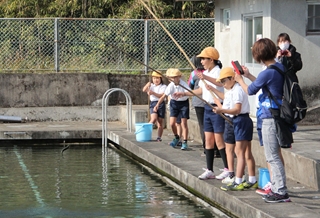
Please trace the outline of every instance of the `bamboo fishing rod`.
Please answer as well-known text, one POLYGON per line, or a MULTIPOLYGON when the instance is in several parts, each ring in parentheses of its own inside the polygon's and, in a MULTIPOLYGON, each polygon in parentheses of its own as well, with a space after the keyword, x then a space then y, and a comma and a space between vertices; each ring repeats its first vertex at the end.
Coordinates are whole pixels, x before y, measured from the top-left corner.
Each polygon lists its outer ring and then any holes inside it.
MULTIPOLYGON (((117 50, 122 52, 125 55, 142 65, 146 67, 159 74, 163 77, 167 78, 170 82, 175 82, 171 78, 163 74, 159 71, 144 63, 133 56, 129 54, 130 53, 124 51, 112 43, 107 43, 106 40, 94 33, 91 33, 93 32, 87 30, 87 28, 83 27, 80 25, 79 25, 81 29, 94 37, 100 40, 106 44, 117 50)), ((179 83, 177 85, 188 91, 193 95, 197 97, 202 101, 207 104, 213 107, 211 104, 210 104, 205 100, 201 97, 195 94, 193 91, 179 83)))
MULTIPOLYGON (((111 43, 107 43, 106 40, 94 33, 91 33, 93 32, 87 30, 87 28, 83 27, 80 25, 79 25, 81 29, 94 37, 101 40, 101 41, 115 49, 122 52, 125 55, 142 65, 161 75, 163 77, 167 78, 169 81, 174 82, 171 78, 166 76, 159 71, 144 63, 128 53, 124 51, 115 45, 111 43)), ((194 97, 195 96, 208 105, 213 109, 214 109, 214 106, 213 106, 201 97, 195 94, 193 91, 179 83, 178 86, 179 86, 191 93, 194 97)), ((228 122, 232 125, 232 122, 223 114, 218 114, 221 116, 228 122)), ((220 104, 221 105, 220 101, 218 101, 220 104)), ((192 62, 191 64, 193 65, 192 62)))
MULTIPOLYGON (((171 34, 166 28, 160 21, 157 17, 151 10, 143 0, 139 0, 142 4, 149 12, 155 19, 163 29, 176 45, 178 48, 182 53, 187 60, 188 62, 194 70, 198 70, 196 68, 187 55, 184 50, 174 38, 171 34)), ((216 97, 215 93, 211 90, 209 90, 213 98, 215 103, 217 106, 222 107, 220 100, 216 97)), ((202 100, 207 104, 213 109, 215 107, 213 106, 200 97, 199 96, 192 93, 195 96, 202 100)), ((232 125, 231 121, 223 114, 218 114, 222 117, 232 125)), ((207 85, 207 84, 203 78, 202 80, 205 85, 207 85)))

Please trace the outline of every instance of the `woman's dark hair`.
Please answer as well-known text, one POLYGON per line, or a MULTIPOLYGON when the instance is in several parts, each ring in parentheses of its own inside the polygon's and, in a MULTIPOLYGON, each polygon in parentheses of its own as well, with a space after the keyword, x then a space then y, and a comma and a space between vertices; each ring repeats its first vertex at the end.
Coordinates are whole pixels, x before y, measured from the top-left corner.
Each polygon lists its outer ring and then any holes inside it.
POLYGON ((197 70, 204 70, 204 68, 202 64, 201 63, 201 58, 200 58, 195 55, 191 58, 192 65, 193 64, 197 70))
POLYGON ((280 33, 278 36, 277 40, 277 44, 279 44, 280 41, 288 41, 290 44, 291 42, 290 36, 286 33, 280 33))
POLYGON ((214 60, 214 64, 219 66, 220 69, 222 69, 222 64, 220 60, 214 60))
POLYGON ((262 61, 263 62, 274 59, 277 53, 277 48, 274 42, 271 40, 267 38, 262 38, 255 42, 252 48, 252 55, 255 60, 259 63, 262 61))

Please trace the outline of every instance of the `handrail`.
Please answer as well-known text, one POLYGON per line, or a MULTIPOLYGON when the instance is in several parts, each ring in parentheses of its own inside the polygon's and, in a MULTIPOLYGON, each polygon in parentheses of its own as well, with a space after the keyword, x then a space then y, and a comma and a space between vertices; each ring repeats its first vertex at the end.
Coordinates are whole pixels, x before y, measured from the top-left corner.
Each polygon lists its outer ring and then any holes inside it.
POLYGON ((106 148, 107 146, 107 107, 110 94, 111 94, 114 92, 118 91, 122 92, 125 96, 126 100, 126 104, 127 120, 127 131, 131 132, 132 130, 132 101, 130 95, 125 90, 118 88, 110 88, 112 89, 108 89, 104 94, 102 98, 102 146, 106 148))

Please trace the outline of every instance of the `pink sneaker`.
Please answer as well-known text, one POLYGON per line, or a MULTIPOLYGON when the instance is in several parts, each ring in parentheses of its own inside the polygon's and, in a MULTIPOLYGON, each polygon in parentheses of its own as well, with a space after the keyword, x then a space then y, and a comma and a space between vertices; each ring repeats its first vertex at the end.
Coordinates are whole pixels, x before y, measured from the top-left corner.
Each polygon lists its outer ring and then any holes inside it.
POLYGON ((261 189, 257 189, 256 192, 257 194, 262 195, 268 195, 271 191, 271 182, 269 182, 261 189))

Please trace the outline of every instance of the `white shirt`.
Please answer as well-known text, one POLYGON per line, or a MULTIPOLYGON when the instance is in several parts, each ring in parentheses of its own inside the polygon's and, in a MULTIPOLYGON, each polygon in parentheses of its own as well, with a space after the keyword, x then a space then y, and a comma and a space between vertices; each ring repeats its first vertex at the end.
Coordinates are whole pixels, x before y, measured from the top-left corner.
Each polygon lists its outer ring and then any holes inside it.
MULTIPOLYGON (((210 104, 215 104, 214 99, 211 93, 205 86, 204 82, 201 79, 199 82, 199 87, 203 88, 202 89, 202 98, 208 102, 210 104)), ((218 78, 220 74, 220 70, 219 66, 215 66, 211 71, 206 70, 202 73, 205 75, 209 76, 209 77, 217 79, 218 78)), ((220 87, 206 80, 205 82, 209 85, 215 88, 219 91, 223 93, 224 93, 224 87, 220 87)), ((220 102, 222 102, 222 99, 220 99, 220 102)))
MULTIPOLYGON (((166 96, 170 96, 171 100, 173 98, 172 95, 173 93, 180 92, 189 92, 186 89, 190 90, 190 89, 187 83, 184 81, 180 79, 180 80, 179 84, 185 87, 187 89, 182 88, 181 86, 177 85, 174 84, 174 82, 170 82, 170 83, 167 87, 164 93, 165 93, 166 96)), ((180 101, 185 101, 190 97, 188 96, 183 96, 183 97, 176 99, 173 100, 180 101)))
MULTIPOLYGON (((162 94, 164 93, 167 86, 164 84, 154 85, 156 84, 151 83, 150 90, 158 94, 162 94)), ((158 101, 159 99, 158 97, 154 95, 150 95, 150 101, 158 101)))
MULTIPOLYGON (((225 96, 224 101, 222 107, 224 109, 230 109, 234 108, 236 104, 242 104, 240 114, 245 114, 250 112, 250 107, 249 103, 248 96, 244 91, 240 85, 241 84, 235 83, 231 90, 229 90, 225 93, 224 98, 225 96)), ((227 116, 232 117, 235 115, 228 114, 226 113, 227 116)))

